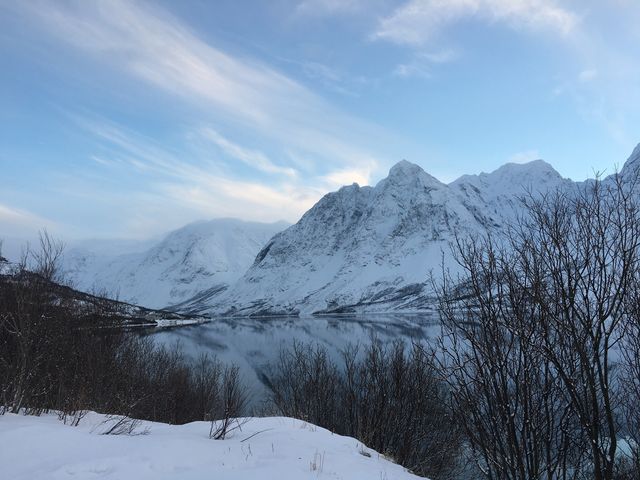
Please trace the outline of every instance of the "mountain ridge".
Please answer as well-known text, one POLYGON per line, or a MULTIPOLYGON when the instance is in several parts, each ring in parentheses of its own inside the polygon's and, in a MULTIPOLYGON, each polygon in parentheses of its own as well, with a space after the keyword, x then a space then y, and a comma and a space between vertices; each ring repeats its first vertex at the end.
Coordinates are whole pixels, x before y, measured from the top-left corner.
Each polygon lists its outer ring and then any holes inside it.
POLYGON ((388 176, 373 186, 348 185, 325 195, 295 224, 274 236, 259 253, 250 268, 233 286, 210 302, 185 305, 187 311, 220 315, 297 315, 386 311, 423 311, 433 306, 433 300, 427 289, 428 274, 443 261, 452 263, 444 254, 457 234, 475 235, 488 230, 500 230, 517 212, 518 206, 513 192, 519 188, 523 195, 527 186, 536 185, 546 189, 555 188, 569 182, 543 160, 523 164, 507 164, 488 174, 466 175, 446 185, 413 163, 404 160, 391 167, 388 176))
MULTIPOLYGON (((148 278, 156 294, 156 300, 130 294, 126 299, 153 307, 172 305, 175 311, 224 316, 301 315, 333 313, 395 312, 418 312, 432 309, 434 300, 428 289, 428 276, 444 262, 445 266, 454 267, 448 245, 459 235, 476 235, 502 232, 523 211, 520 197, 557 189, 568 189, 583 184, 564 178, 547 162, 538 159, 527 163, 508 163, 490 172, 462 176, 447 184, 433 177, 417 164, 402 160, 390 168, 388 176, 371 186, 347 185, 325 195, 293 225, 270 224, 273 231, 249 241, 252 247, 242 250, 243 261, 236 263, 229 276, 224 271, 244 240, 233 240, 235 250, 227 254, 221 248, 210 250, 201 248, 198 238, 208 235, 208 224, 216 223, 225 230, 248 223, 231 219, 220 219, 209 222, 195 222, 173 232, 145 253, 145 262, 141 262, 139 253, 123 257, 123 262, 135 266, 114 272, 110 265, 102 275, 124 288, 131 289, 130 276, 136 277, 135 268, 168 264, 172 269, 155 269, 155 276, 137 274, 138 280, 148 278), (173 242, 185 232, 190 240, 173 242)), ((640 166, 640 143, 619 172, 624 175, 636 175, 640 166)))

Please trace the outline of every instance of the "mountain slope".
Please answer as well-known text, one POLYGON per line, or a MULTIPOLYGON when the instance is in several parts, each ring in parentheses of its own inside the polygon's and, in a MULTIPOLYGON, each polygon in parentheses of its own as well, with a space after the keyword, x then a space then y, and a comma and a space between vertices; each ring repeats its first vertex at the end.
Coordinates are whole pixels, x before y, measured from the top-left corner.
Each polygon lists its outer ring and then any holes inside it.
POLYGON ((65 255, 63 266, 75 288, 86 291, 96 290, 125 301, 153 308, 161 308, 180 303, 203 292, 213 290, 220 293, 241 276, 251 264, 259 250, 274 234, 287 226, 284 222, 266 224, 229 219, 219 219, 210 221, 193 223, 170 233, 162 240, 146 250, 118 255, 97 252, 87 245, 69 250, 65 255))
POLYGON ((630 181, 632 180, 637 182, 640 175, 640 144, 638 144, 624 165, 620 173, 623 177, 630 181))
POLYGON ((17 295, 23 309, 25 304, 34 305, 39 309, 46 308, 48 314, 59 313, 59 317, 67 319, 71 317, 88 322, 86 325, 98 326, 102 328, 121 327, 186 325, 203 322, 204 318, 184 315, 179 313, 165 310, 156 310, 79 291, 46 278, 39 274, 25 269, 19 264, 12 263, 0 256, 0 291, 6 306, 14 303, 17 295))
POLYGON ((210 302, 192 303, 189 310, 230 315, 310 314, 315 313, 378 311, 411 311, 427 309, 432 302, 428 295, 427 282, 431 270, 438 268, 444 256, 445 262, 452 261, 445 253, 456 235, 472 235, 494 229, 499 231, 518 210, 517 195, 526 193, 529 187, 545 190, 570 182, 564 179, 546 163, 538 161, 523 165, 509 164, 490 174, 463 177, 449 185, 442 183, 422 170, 419 166, 403 161, 391 168, 388 176, 373 187, 360 187, 355 184, 326 195, 294 225, 273 237, 258 255, 250 269, 227 291, 210 302))

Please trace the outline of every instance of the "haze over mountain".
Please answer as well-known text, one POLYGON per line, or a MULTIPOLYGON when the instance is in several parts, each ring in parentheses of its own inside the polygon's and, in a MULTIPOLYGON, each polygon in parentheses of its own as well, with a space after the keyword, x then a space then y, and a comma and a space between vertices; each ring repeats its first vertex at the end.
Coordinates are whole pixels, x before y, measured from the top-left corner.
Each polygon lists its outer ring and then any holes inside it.
POLYGON ((87 291, 94 290, 125 301, 153 308, 161 308, 177 304, 205 291, 221 292, 241 276, 250 265, 261 247, 277 232, 289 226, 284 222, 267 224, 230 219, 218 219, 193 223, 170 233, 163 239, 146 248, 140 244, 132 245, 119 242, 97 242, 93 246, 89 241, 66 252, 62 266, 75 288, 87 291), (131 253, 117 254, 118 249, 139 250, 131 253))

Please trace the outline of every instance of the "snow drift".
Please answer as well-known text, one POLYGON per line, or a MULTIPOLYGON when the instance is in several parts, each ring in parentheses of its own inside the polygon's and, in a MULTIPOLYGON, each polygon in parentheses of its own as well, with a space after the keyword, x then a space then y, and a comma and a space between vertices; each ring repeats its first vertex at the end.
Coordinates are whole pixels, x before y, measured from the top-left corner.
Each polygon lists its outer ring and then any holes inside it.
POLYGON ((77 427, 65 425, 54 415, 45 415, 41 417, 6 414, 0 418, 0 477, 13 480, 52 479, 90 478, 152 480, 174 479, 185 480, 200 480, 206 478, 232 480, 259 480, 266 479, 293 480, 327 478, 356 480, 363 479, 410 480, 419 478, 353 439, 334 434, 322 428, 291 418, 256 418, 251 420, 225 440, 212 440, 208 438, 209 422, 199 422, 178 426, 148 422, 141 422, 138 432, 148 431, 147 435, 100 435, 105 416, 90 412, 77 427))

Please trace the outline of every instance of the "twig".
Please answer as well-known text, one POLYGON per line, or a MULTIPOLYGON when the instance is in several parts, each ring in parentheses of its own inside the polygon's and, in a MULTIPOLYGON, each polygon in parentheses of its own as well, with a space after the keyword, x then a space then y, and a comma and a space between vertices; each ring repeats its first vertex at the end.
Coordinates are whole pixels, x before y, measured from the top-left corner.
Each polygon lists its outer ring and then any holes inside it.
POLYGON ((241 440, 240 444, 241 443, 261 433, 263 433, 267 431, 273 430, 273 428, 269 428, 267 429, 266 429, 256 432, 248 437, 242 440, 241 440))

